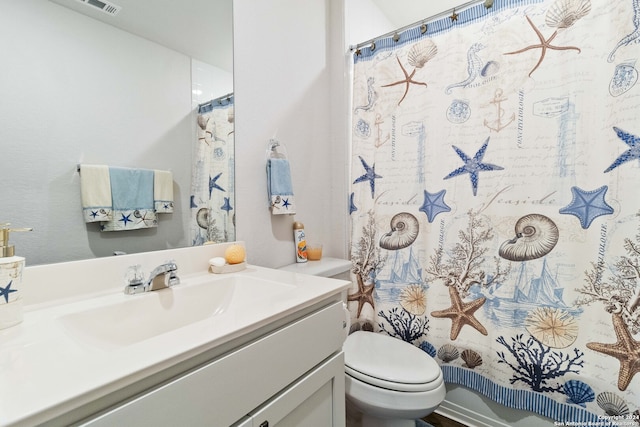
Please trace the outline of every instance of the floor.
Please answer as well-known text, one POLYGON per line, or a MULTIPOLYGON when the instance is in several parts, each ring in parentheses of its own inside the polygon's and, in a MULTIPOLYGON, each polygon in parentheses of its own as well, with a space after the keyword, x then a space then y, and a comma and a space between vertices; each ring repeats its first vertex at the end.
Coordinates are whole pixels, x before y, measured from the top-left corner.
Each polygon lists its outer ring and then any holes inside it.
POLYGON ((462 424, 445 417, 436 413, 433 413, 423 419, 434 427, 468 427, 464 424, 462 424))
MULTIPOLYGON (((464 424, 459 423, 436 413, 433 413, 423 419, 427 423, 434 427, 469 427, 464 424)), ((346 423, 346 427, 367 427, 362 425, 361 415, 351 404, 347 399, 346 404, 346 412, 347 416, 346 423)))

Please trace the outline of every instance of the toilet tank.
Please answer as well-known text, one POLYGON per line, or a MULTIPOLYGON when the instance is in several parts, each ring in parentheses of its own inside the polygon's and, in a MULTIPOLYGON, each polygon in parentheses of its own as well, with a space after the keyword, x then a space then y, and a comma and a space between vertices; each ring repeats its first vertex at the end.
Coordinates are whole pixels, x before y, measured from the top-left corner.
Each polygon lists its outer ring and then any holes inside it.
POLYGON ((293 272, 331 278, 346 280, 350 280, 350 276, 351 262, 348 260, 327 257, 323 257, 317 261, 308 261, 305 263, 296 263, 283 266, 279 269, 293 272))

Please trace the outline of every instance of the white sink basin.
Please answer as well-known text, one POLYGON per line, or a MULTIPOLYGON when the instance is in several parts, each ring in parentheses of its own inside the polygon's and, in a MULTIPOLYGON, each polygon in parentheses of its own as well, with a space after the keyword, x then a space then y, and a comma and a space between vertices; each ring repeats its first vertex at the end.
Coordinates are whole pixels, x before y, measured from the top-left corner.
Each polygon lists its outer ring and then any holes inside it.
POLYGON ((206 276, 166 289, 139 294, 122 296, 116 303, 110 299, 102 305, 98 305, 89 309, 61 316, 60 321, 73 338, 104 348, 121 347, 142 341, 177 329, 214 316, 218 316, 235 307, 239 307, 258 300, 265 301, 291 290, 292 286, 271 281, 242 276, 231 276, 220 278, 206 276))

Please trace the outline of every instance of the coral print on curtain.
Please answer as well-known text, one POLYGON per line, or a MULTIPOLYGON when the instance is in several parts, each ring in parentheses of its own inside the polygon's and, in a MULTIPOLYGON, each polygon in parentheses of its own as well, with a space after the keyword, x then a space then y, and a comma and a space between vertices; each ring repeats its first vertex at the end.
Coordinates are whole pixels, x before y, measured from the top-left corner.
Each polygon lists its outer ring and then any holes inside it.
POLYGON ((197 140, 194 145, 192 175, 191 204, 191 230, 192 246, 202 245, 206 242, 227 242, 235 239, 234 186, 234 113, 233 94, 214 100, 200 106, 197 117, 197 140))
POLYGON ((606 422, 615 425, 640 425, 640 87, 637 83, 640 51, 640 0, 597 1, 581 0, 496 0, 489 10, 481 4, 458 12, 457 19, 446 18, 401 33, 398 41, 390 37, 354 52, 353 145, 351 198, 353 282, 348 298, 355 327, 385 333, 419 346, 439 362, 448 382, 462 384, 507 406, 534 411, 557 421, 606 422))

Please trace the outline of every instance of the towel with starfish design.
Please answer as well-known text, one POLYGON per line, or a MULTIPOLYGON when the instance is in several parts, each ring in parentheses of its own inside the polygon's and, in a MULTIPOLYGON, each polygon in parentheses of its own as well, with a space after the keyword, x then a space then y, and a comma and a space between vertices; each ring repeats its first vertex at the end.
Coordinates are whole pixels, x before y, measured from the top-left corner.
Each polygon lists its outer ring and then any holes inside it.
POLYGON ((267 181, 269 200, 270 205, 273 215, 286 214, 295 214, 295 206, 289 160, 280 158, 269 158, 267 162, 267 181))

